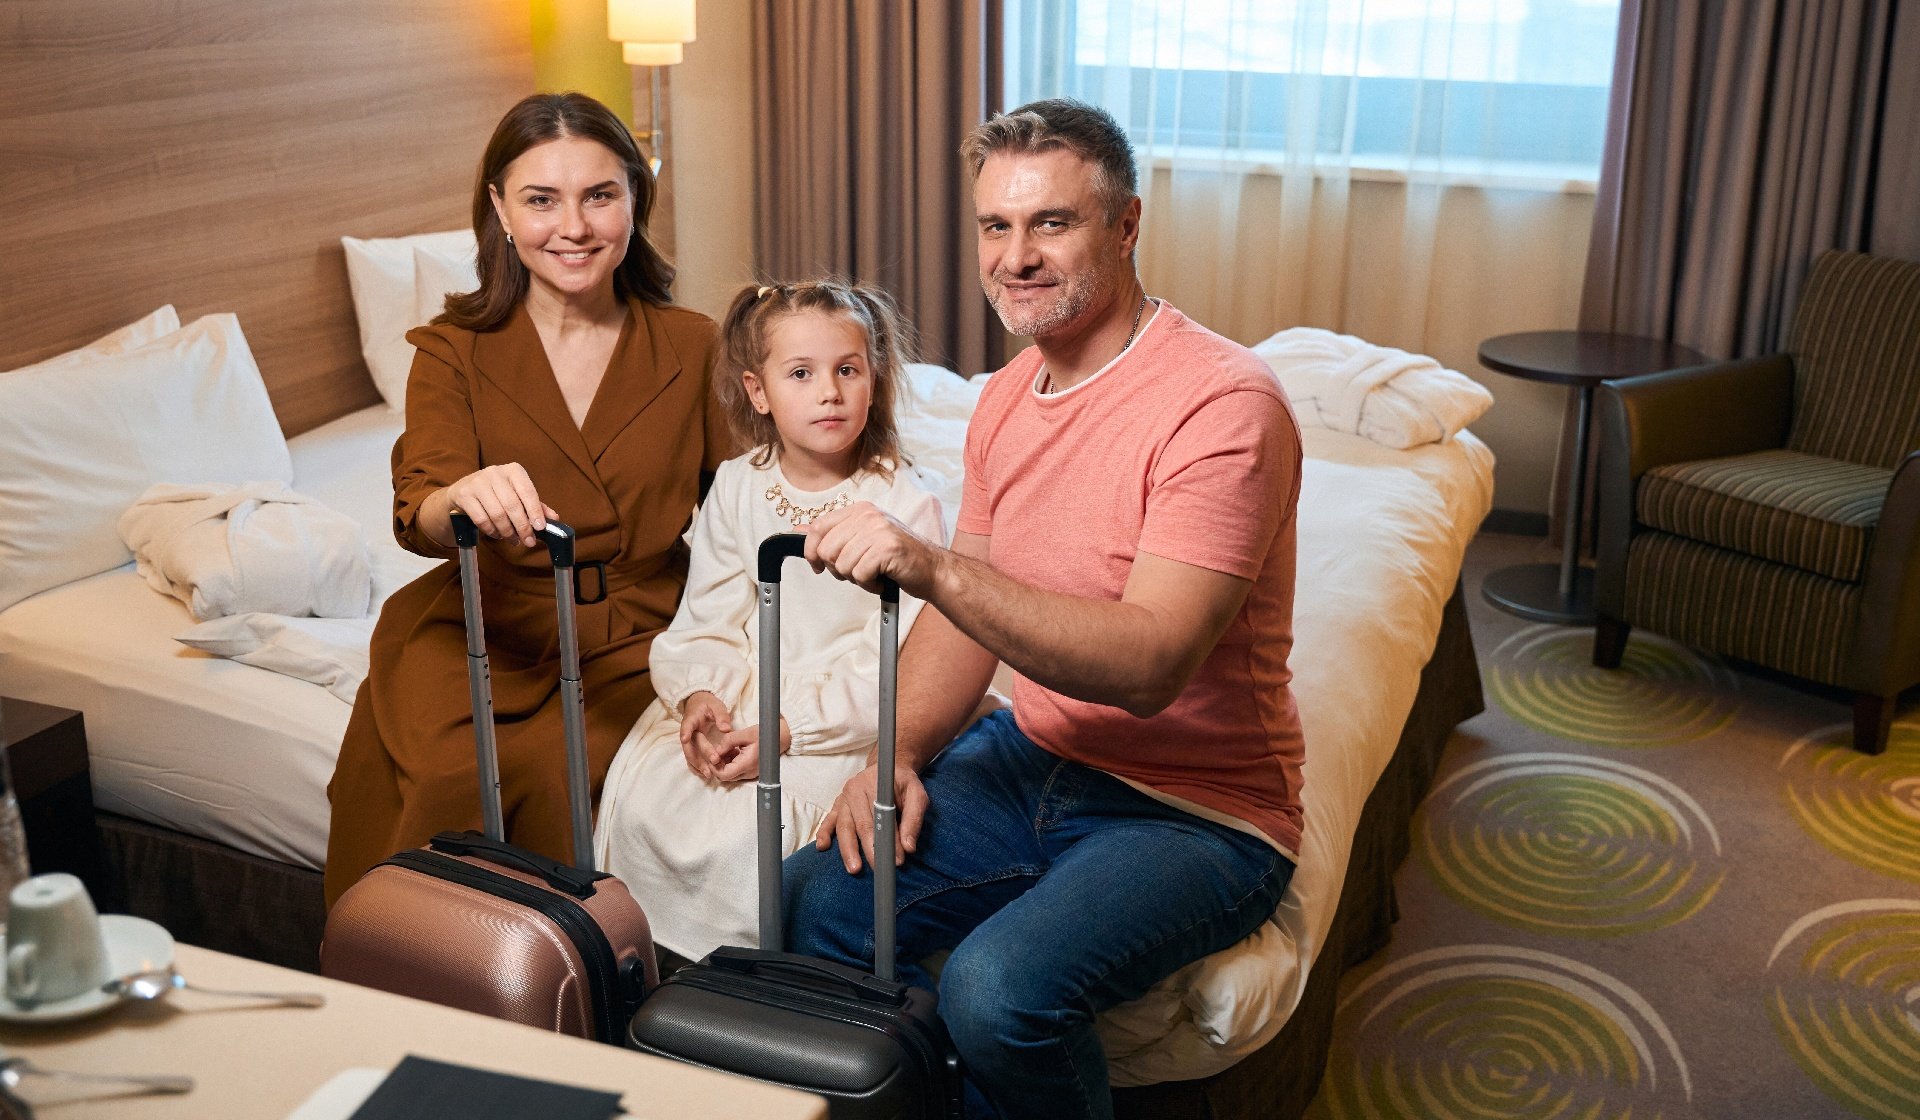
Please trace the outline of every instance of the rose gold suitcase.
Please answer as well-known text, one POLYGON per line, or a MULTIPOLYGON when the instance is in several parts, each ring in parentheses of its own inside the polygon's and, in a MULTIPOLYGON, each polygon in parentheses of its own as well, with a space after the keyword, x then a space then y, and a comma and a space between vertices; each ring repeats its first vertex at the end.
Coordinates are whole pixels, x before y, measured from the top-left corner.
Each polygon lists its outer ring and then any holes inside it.
POLYGON ((543 534, 554 562, 562 660, 561 683, 575 864, 571 866, 505 843, 489 676, 476 571, 477 530, 466 516, 453 514, 460 557, 484 832, 441 832, 424 848, 401 852, 369 871, 338 900, 329 914, 321 948, 321 972, 327 976, 517 1022, 619 1044, 635 1006, 658 979, 648 919, 619 879, 593 870, 584 711, 574 618, 573 531, 551 520, 543 534))

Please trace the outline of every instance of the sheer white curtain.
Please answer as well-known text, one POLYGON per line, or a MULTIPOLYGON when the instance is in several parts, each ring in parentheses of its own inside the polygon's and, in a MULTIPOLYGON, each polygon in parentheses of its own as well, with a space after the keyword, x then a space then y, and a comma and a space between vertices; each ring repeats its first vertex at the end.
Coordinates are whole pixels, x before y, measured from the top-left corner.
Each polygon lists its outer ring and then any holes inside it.
MULTIPOLYGON (((1611 73, 1618 0, 1006 0, 1006 105, 1062 94, 1096 102, 1115 114, 1137 145, 1146 215, 1140 262, 1145 284, 1215 330, 1249 344, 1289 325, 1321 326, 1435 356, 1471 374, 1479 340, 1509 330, 1571 327, 1575 322, 1611 73)), ((1477 429, 1530 477, 1509 487, 1512 508, 1543 508, 1560 400, 1551 390, 1530 394, 1494 383, 1500 405, 1477 429)))

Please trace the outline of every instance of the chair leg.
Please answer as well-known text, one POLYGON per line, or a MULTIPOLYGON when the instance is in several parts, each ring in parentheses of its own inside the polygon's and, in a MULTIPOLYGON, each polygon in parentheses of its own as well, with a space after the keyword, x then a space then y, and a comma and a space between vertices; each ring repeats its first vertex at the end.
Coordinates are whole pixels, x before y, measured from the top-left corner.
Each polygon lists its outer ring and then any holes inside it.
POLYGON ((1885 750, 1898 698, 1858 692, 1854 701, 1854 749, 1868 755, 1878 755, 1885 750))
POLYGON ((1597 620, 1592 658, 1593 666, 1605 669, 1615 669, 1620 666, 1627 641, 1632 627, 1625 622, 1601 616, 1597 620))

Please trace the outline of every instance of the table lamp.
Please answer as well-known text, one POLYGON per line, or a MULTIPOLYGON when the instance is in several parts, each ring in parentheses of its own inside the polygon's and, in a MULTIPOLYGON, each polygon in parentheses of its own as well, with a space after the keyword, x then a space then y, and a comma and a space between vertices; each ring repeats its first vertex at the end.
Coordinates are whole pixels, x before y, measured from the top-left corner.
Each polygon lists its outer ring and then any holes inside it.
POLYGON ((651 67, 651 126, 644 137, 651 154, 650 166, 656 177, 661 167, 664 138, 660 110, 662 97, 661 68, 683 61, 683 44, 696 38, 695 0, 608 0, 608 35, 623 44, 623 61, 632 66, 651 67))

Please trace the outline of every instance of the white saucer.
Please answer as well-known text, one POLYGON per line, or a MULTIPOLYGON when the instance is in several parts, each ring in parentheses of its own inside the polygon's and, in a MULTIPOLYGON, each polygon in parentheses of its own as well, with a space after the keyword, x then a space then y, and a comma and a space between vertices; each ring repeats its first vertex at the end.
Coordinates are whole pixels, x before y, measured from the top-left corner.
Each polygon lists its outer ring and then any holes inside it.
MULTIPOLYGON (((107 944, 110 977, 117 977, 140 971, 170 967, 173 961, 174 940, 165 928, 149 920, 129 915, 108 914, 101 917, 102 930, 107 944)), ((123 998, 97 988, 63 1000, 38 1002, 30 1006, 18 1005, 0 990, 0 1021, 16 1023, 51 1023, 83 1018, 118 1004, 123 998)))

